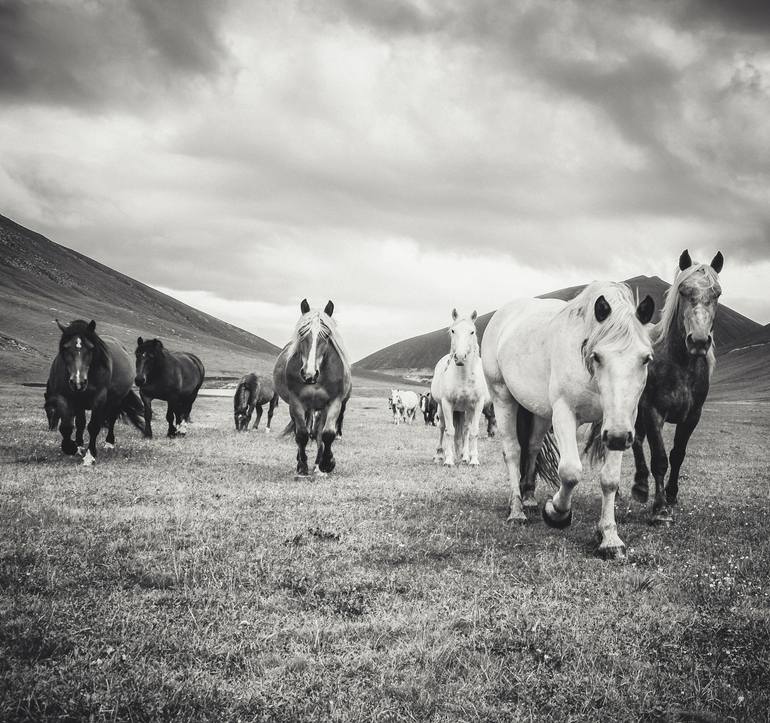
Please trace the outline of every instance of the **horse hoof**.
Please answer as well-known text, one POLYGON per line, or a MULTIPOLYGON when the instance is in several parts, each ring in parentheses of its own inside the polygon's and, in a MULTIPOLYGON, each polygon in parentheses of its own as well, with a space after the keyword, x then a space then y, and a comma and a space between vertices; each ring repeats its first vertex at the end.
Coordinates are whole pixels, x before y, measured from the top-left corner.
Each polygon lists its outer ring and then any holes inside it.
POLYGON ((115 448, 115 444, 113 443, 106 442, 104 445, 104 449, 109 450, 114 450, 115 448))
POLYGON ((327 472, 325 471, 319 466, 320 467, 316 467, 313 471, 313 475, 317 477, 321 477, 322 478, 327 476, 327 472))
POLYGON ((647 503, 649 495, 649 491, 647 487, 642 487, 636 484, 632 486, 631 492, 633 499, 642 504, 647 503))
POLYGON ((528 519, 526 514, 522 511, 511 511, 508 516, 506 522, 517 525, 524 525, 528 523, 528 519))
POLYGON ((78 446, 76 452, 76 454, 82 457, 84 457, 86 453, 87 449, 87 447, 82 446, 78 446))
POLYGON ((523 506, 526 511, 535 511, 538 507, 538 503, 534 495, 528 495, 523 497, 522 502, 523 506))
POLYGON ((479 460, 475 459, 477 460, 471 460, 468 462, 469 466, 471 466, 475 467, 479 466, 479 460))
POLYGON ((678 502, 677 495, 670 495, 667 491, 666 496, 666 500, 667 504, 671 507, 677 506, 678 502))
POLYGON ((295 481, 300 481, 309 479, 312 476, 308 473, 297 473, 293 476, 295 481))
POLYGON ((455 466, 453 461, 445 460, 443 464, 446 467, 453 467, 455 466))
POLYGON ((544 506, 542 510, 542 515, 543 519, 548 526, 557 529, 565 529, 571 525, 572 519, 572 509, 562 513, 556 510, 551 499, 549 499, 544 506))
POLYGON ((268 434, 269 434, 271 430, 270 429, 268 426, 265 430, 265 433, 268 434))
POLYGON ((653 515, 653 516, 650 520, 650 524, 654 526, 665 527, 670 527, 674 521, 672 511, 668 508, 663 508, 653 515))
POLYGON ((90 450, 87 450, 82 462, 82 466, 88 467, 92 466, 95 462, 95 458, 91 455, 90 450))
POLYGON ((624 560, 626 557, 626 549, 624 544, 619 546, 614 546, 600 547, 598 552, 601 558, 607 560, 624 560))

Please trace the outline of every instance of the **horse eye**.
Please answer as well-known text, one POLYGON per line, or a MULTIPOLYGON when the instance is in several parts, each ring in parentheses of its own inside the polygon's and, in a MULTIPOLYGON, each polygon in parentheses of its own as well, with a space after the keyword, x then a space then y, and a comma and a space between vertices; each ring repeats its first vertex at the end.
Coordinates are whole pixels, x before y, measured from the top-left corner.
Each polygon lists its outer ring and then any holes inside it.
POLYGON ((591 356, 595 364, 600 365, 601 365, 602 361, 600 356, 597 352, 593 352, 591 356))
POLYGON ((647 365, 653 358, 652 354, 648 354, 643 358, 642 363, 643 365, 647 365))
POLYGON ((475 335, 475 331, 471 331, 471 335, 475 335))
POLYGON ((454 335, 455 331, 453 328, 451 331, 452 335, 453 333, 454 335))

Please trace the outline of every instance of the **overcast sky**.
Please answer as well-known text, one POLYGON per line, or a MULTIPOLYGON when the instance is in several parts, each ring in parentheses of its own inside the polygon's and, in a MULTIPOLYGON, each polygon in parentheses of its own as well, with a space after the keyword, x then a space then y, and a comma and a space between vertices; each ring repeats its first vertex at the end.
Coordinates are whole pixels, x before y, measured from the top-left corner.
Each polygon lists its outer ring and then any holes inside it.
POLYGON ((724 252, 723 302, 764 324, 770 320, 770 2, 559 2, 360 0, 233 2, 190 0, 0 0, 0 212, 76 250, 280 345, 286 342, 304 296, 315 306, 333 298, 347 345, 355 359, 393 342, 447 324, 451 309, 489 311, 508 299, 596 279, 656 274, 670 282, 679 253, 687 246, 695 259, 709 260, 719 248, 724 252))

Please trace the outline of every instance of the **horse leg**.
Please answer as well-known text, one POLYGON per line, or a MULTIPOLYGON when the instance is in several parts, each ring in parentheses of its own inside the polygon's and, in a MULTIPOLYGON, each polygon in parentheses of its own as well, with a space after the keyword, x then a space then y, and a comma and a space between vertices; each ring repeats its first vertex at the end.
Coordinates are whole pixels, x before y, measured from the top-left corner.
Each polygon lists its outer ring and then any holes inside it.
POLYGON ((510 393, 504 383, 495 383, 489 386, 497 413, 498 424, 501 440, 503 459, 506 467, 510 489, 509 498, 509 512, 506 522, 525 523, 527 519, 522 502, 519 482, 520 478, 520 448, 517 433, 517 417, 519 405, 510 393))
POLYGON ((345 404, 335 399, 329 406, 322 424, 320 422, 318 427, 319 451, 323 451, 319 466, 321 473, 329 474, 334 470, 336 463, 332 450, 332 445, 337 436, 339 421, 339 416, 343 411, 345 404))
POLYGON ((576 439, 577 425, 575 414, 564 399, 560 398, 553 404, 552 423, 560 455, 559 467, 560 487, 554 496, 546 502, 542 512, 544 520, 549 526, 561 529, 568 527, 572 520, 571 500, 574 489, 579 482, 582 474, 582 465, 576 439))
POLYGON ((444 466, 454 466, 455 462, 456 443, 455 438, 456 434, 456 430, 454 426, 453 409, 452 403, 444 399, 441 403, 442 407, 443 430, 447 437, 447 442, 445 446, 445 451, 444 466))
POLYGON ((257 430, 259 424, 263 413, 263 406, 260 404, 255 405, 256 415, 256 419, 252 429, 257 430))
POLYGON ((468 411, 464 411, 459 413, 455 412, 457 416, 459 424, 455 424, 455 440, 456 460, 458 457, 466 464, 470 462, 469 443, 469 434, 470 428, 468 422, 468 411))
POLYGON ((641 503, 647 503, 649 495, 649 472, 644 453, 644 442, 646 435, 646 429, 642 418, 643 412, 640 410, 637 416, 635 427, 635 438, 632 447, 636 472, 635 470, 634 482, 632 486, 631 493, 634 499, 641 503))
POLYGON ((88 448, 83 458, 82 466, 90 466, 94 464, 97 456, 96 447, 97 439, 105 420, 106 414, 106 410, 103 403, 94 403, 92 410, 90 419, 87 427, 89 435, 89 441, 88 448))
POLYGON ((669 455, 670 467, 669 479, 665 489, 667 505, 673 506, 677 504, 679 471, 684 460, 689 439, 700 419, 700 409, 696 412, 692 412, 682 423, 677 424, 674 439, 674 443, 669 455))
POLYGON ((82 454, 85 450, 84 445, 84 432, 86 425, 86 414, 85 409, 82 408, 77 410, 75 417, 75 443, 78 447, 78 451, 82 454))
POLYGON ((105 449, 115 449, 115 440, 114 429, 117 418, 119 415, 119 407, 114 410, 109 412, 107 419, 108 431, 105 441, 105 449))
POLYGON ((73 455, 78 452, 78 444, 72 440, 73 426, 73 415, 68 407, 66 411, 62 413, 60 425, 59 429, 62 437, 61 445, 61 449, 64 454, 73 455))
POLYGON ((602 491, 602 503, 601 514, 597 530, 600 537, 599 554, 606 559, 623 559, 625 555, 625 546, 618 535, 615 514, 615 498, 619 485, 622 460, 622 451, 607 451, 605 461, 600 472, 600 483, 602 491))
POLYGON ((177 433, 176 427, 174 423, 175 419, 175 403, 169 400, 167 404, 167 409, 166 418, 168 425, 167 437, 175 437, 177 433))
POLYGON ((662 429, 664 421, 661 415, 654 409, 648 408, 644 419, 651 456, 651 466, 652 474, 655 480, 656 491, 652 509, 652 516, 650 521, 652 524, 669 525, 674 521, 671 510, 666 503, 664 492, 664 481, 668 466, 668 461, 662 435, 662 429))
POLYGON ((275 395, 270 401, 268 408, 266 429, 266 433, 270 433, 273 415, 275 409, 277 405, 277 398, 275 395))
POLYGON ((439 443, 433 458, 433 461, 437 463, 442 463, 445 457, 443 445, 444 441, 445 429, 445 424, 443 423, 443 419, 439 419, 439 443))
POLYGON ((151 408, 152 399, 140 392, 140 396, 144 405, 144 415, 145 423, 144 436, 151 439, 153 435, 151 426, 152 414, 152 406, 151 408))
POLYGON ((342 401, 341 408, 339 414, 337 418, 336 427, 336 435, 339 439, 342 437, 343 423, 344 417, 347 401, 342 401))
POLYGON ((468 426, 469 452, 470 456, 469 463, 472 466, 479 466, 479 461, 478 446, 479 426, 483 408, 483 401, 479 399, 473 412, 468 426))
POLYGON ((306 447, 310 436, 308 430, 308 423, 306 417, 305 411, 300 402, 293 400, 290 405, 290 415, 294 423, 295 431, 295 441, 297 445, 297 460, 296 477, 303 477, 308 476, 308 469, 306 447))
POLYGON ((545 437, 551 426, 551 418, 532 415, 532 420, 527 441, 527 452, 526 465, 520 480, 520 487, 524 508, 536 510, 538 505, 535 495, 536 483, 536 471, 537 459, 545 437))

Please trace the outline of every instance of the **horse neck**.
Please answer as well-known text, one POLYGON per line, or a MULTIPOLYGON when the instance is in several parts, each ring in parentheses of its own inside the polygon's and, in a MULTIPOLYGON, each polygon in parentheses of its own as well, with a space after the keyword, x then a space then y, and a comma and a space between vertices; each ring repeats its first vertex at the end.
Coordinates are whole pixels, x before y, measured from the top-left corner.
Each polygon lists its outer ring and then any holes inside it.
POLYGON ((655 344, 655 360, 659 362, 665 360, 675 364, 688 372, 689 384, 696 396, 705 396, 708 391, 713 363, 713 350, 705 357, 693 356, 688 353, 678 311, 667 332, 668 333, 655 344))

